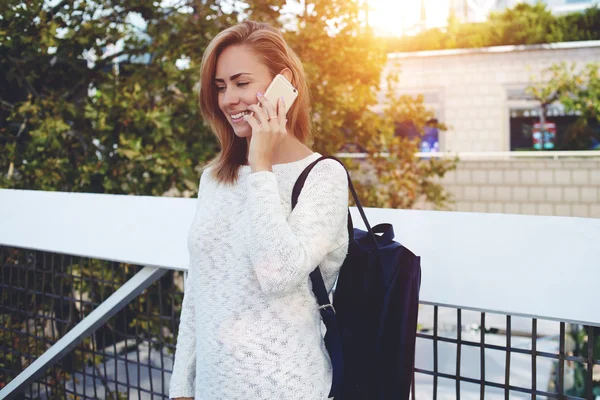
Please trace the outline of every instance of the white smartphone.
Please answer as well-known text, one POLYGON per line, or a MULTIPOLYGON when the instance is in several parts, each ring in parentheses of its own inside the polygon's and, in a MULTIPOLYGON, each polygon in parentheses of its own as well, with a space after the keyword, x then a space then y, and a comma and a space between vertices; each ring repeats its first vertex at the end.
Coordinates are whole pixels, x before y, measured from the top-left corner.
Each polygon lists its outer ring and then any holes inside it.
POLYGON ((268 101, 275 107, 277 107, 279 97, 283 97, 284 102, 286 109, 286 115, 289 110, 296 99, 298 95, 298 90, 292 86, 292 85, 282 74, 277 74, 269 85, 264 94, 268 101))

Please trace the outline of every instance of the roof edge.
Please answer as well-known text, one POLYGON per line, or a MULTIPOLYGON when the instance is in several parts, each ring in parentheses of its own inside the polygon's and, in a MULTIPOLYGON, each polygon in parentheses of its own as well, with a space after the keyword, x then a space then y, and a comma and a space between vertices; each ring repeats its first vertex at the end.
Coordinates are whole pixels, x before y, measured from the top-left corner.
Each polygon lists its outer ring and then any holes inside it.
POLYGON ((555 50, 568 49, 591 48, 600 48, 600 40, 592 40, 590 41, 560 42, 528 45, 510 45, 473 48, 448 49, 438 50, 430 50, 410 52, 396 52, 387 54, 388 60, 408 58, 438 57, 459 55, 482 54, 490 54, 537 50, 555 50))

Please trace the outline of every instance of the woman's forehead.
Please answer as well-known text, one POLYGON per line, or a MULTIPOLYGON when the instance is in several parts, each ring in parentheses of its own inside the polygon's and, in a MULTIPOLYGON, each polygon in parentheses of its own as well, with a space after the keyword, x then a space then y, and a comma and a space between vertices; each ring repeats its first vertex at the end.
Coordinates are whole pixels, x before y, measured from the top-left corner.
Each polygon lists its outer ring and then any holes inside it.
POLYGON ((232 80, 235 75, 244 74, 249 74, 260 77, 269 73, 267 66, 263 63, 261 61, 255 52, 247 46, 241 46, 229 46, 222 51, 217 60, 215 75, 215 79, 224 80, 232 80))

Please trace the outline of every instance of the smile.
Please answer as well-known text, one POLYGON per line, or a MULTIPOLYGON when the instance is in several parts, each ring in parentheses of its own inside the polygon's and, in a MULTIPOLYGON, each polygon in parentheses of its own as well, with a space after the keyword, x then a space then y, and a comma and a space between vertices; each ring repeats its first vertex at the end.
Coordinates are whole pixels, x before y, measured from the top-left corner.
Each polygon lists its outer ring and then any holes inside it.
POLYGON ((250 111, 243 111, 243 112, 236 114, 231 114, 232 121, 235 123, 235 122, 239 122, 242 121, 244 115, 246 115, 250 114, 250 111))

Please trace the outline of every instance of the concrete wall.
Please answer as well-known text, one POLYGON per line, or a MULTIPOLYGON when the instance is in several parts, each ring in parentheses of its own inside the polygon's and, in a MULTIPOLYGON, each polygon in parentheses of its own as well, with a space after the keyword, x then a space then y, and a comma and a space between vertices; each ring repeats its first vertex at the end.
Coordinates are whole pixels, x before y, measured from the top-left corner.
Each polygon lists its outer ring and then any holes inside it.
POLYGON ((456 203, 451 208, 456 211, 500 213, 587 217, 600 218, 600 159, 587 160, 583 159, 573 160, 563 160, 460 161, 457 170, 449 173, 443 180, 443 186, 454 195, 456 203))
MULTIPOLYGON (((600 61, 600 41, 524 46, 505 46, 477 49, 463 49, 389 54, 384 77, 389 73, 399 74, 399 84, 395 91, 399 94, 424 94, 426 104, 436 111, 438 118, 450 126, 451 130, 440 135, 440 147, 442 151, 510 151, 509 112, 511 108, 534 109, 538 104, 524 96, 524 89, 529 85, 531 75, 539 77, 541 71, 556 63, 565 62, 575 62, 579 67, 587 63, 600 61)), ((379 97, 380 105, 385 103, 384 90, 379 97)))

